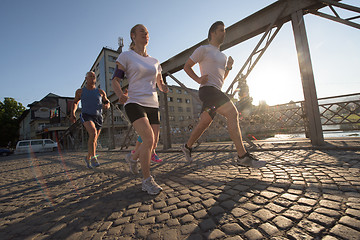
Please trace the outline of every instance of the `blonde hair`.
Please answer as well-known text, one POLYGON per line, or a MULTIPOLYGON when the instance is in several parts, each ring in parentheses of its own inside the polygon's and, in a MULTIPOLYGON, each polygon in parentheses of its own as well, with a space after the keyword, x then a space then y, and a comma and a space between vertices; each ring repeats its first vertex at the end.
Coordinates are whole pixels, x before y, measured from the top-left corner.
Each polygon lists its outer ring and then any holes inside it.
POLYGON ((130 48, 132 50, 134 50, 135 44, 134 40, 133 40, 131 35, 134 34, 135 34, 136 30, 138 26, 144 26, 141 24, 137 24, 133 27, 132 28, 130 32, 130 37, 131 41, 129 49, 130 48))

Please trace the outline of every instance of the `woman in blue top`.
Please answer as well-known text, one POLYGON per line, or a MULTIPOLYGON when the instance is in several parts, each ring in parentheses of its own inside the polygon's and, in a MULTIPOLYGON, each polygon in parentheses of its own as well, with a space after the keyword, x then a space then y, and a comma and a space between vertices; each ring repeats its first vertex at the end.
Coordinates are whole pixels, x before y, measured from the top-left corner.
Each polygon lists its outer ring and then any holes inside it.
POLYGON ((110 103, 106 96, 106 94, 103 90, 96 88, 96 77, 94 72, 88 72, 85 77, 86 85, 82 88, 77 90, 75 94, 75 98, 73 104, 70 118, 71 122, 75 123, 76 119, 75 114, 81 99, 82 106, 80 118, 89 135, 88 144, 88 153, 85 158, 85 162, 88 168, 98 167, 100 165, 97 159, 96 154, 97 140, 99 136, 103 122, 102 111, 103 105, 107 110, 110 106, 110 103))

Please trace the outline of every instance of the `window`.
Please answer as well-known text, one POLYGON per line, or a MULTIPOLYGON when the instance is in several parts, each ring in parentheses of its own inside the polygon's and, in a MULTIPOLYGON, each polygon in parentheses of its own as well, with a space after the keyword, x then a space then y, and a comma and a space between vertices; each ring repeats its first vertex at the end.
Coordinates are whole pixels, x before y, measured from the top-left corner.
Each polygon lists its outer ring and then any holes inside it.
POLYGON ((172 93, 173 93, 173 89, 171 88, 169 88, 169 92, 172 93))
POLYGON ((108 61, 112 62, 116 62, 116 60, 117 58, 113 56, 108 55, 110 56, 108 56, 108 61))
POLYGON ((19 146, 29 146, 30 141, 24 141, 26 142, 21 142, 20 141, 19 146))
POLYGON ((169 116, 169 121, 175 121, 175 117, 173 116, 169 116))
POLYGON ((109 73, 112 74, 114 73, 115 69, 116 68, 110 67, 109 68, 109 73))
POLYGON ((183 121, 184 120, 184 116, 179 116, 179 121, 183 121))
POLYGON ((186 110, 186 112, 191 112, 191 108, 189 107, 187 107, 186 110))
POLYGON ((182 98, 177 98, 177 102, 180 103, 182 103, 182 98))
POLYGON ((190 99, 185 99, 185 102, 189 104, 190 103, 190 99))
POLYGON ((187 95, 189 93, 187 91, 183 91, 185 92, 183 93, 187 95))
POLYGON ((168 97, 168 102, 173 102, 173 98, 172 97, 168 97))
POLYGON ((176 93, 181 94, 182 93, 181 89, 177 89, 176 92, 176 93))
POLYGON ((169 112, 174 112, 174 106, 169 106, 169 112))
POLYGON ((114 116, 114 122, 119 123, 119 122, 123 122, 123 121, 122 117, 118 116, 114 116))
POLYGON ((42 145, 43 144, 43 140, 33 140, 35 141, 31 141, 31 145, 42 145))
POLYGON ((45 140, 45 144, 53 144, 54 142, 50 140, 45 140))
POLYGON ((178 107, 178 112, 183 112, 183 108, 182 107, 178 107))

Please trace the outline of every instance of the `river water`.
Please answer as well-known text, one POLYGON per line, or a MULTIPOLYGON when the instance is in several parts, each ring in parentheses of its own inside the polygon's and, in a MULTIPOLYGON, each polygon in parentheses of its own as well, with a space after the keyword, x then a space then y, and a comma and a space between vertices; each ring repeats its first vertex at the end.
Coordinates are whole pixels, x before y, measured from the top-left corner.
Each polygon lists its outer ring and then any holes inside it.
MULTIPOLYGON (((360 137, 360 131, 345 131, 347 132, 341 131, 328 131, 330 132, 325 132, 323 133, 324 137, 324 139, 331 138, 342 138, 347 137, 345 138, 354 137, 360 137)), ((265 139, 267 140, 283 140, 299 138, 305 138, 305 134, 303 133, 299 133, 301 134, 275 134, 275 136, 270 138, 265 139)))

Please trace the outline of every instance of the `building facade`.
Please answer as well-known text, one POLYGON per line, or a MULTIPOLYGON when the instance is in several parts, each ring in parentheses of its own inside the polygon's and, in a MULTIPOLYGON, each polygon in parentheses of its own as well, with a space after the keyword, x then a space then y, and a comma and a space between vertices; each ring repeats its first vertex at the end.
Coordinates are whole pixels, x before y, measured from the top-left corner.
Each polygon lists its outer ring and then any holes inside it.
MULTIPOLYGON (((201 104, 186 90, 178 86, 170 85, 168 95, 167 93, 168 109, 169 119, 171 131, 173 133, 179 132, 181 130, 190 128, 194 127, 194 121, 196 121, 200 113, 201 109, 201 104)), ((198 90, 190 89, 188 90, 193 92, 197 95, 198 90)), ((165 104, 160 101, 160 105, 165 104)), ((160 94, 159 90, 157 94, 160 94)))
POLYGON ((70 115, 71 108, 74 98, 70 97, 62 97, 52 93, 50 93, 39 101, 36 101, 28 105, 29 109, 25 111, 21 118, 20 125, 20 133, 19 140, 32 139, 48 138, 51 139, 56 140, 57 137, 61 137, 62 133, 70 126, 69 114, 70 115))

